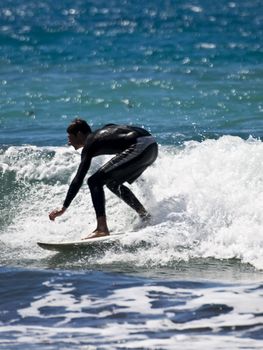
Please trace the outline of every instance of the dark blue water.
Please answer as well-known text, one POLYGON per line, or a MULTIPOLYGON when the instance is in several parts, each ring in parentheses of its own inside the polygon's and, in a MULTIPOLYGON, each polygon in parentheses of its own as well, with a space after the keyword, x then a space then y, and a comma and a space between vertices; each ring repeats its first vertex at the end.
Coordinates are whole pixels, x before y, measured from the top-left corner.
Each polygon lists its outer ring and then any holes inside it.
MULTIPOLYGON (((262 349, 262 289, 263 249, 262 178, 263 86, 262 5, 260 0, 224 1, 215 3, 207 0, 153 1, 51 1, 6 0, 0 8, 0 244, 1 248, 0 263, 0 349, 182 349, 262 349), (112 232, 130 231, 134 234, 113 248, 62 255, 42 251, 35 243, 40 240, 78 239, 94 228, 94 214, 88 188, 84 185, 67 214, 53 224, 48 219, 48 212, 63 202, 66 191, 79 162, 79 154, 66 146, 66 127, 76 116, 85 118, 94 129, 110 122, 141 125, 152 132, 161 146, 158 161, 132 187, 154 218, 149 226, 143 227, 134 213, 110 193, 106 193, 108 220, 112 232)), ((103 157, 92 162, 91 173, 104 161, 103 157)))
POLYGON ((88 348, 100 349, 155 348, 170 349, 183 346, 192 350, 194 341, 199 347, 213 344, 214 348, 239 348, 260 349, 262 337, 260 326, 263 317, 258 311, 263 285, 231 285, 224 283, 182 280, 178 279, 164 280, 127 276, 120 274, 87 271, 82 273, 3 269, 1 268, 1 349, 34 349, 38 347, 45 349, 57 349, 69 347, 73 349, 88 348), (12 282, 16 279, 16 285, 12 282))

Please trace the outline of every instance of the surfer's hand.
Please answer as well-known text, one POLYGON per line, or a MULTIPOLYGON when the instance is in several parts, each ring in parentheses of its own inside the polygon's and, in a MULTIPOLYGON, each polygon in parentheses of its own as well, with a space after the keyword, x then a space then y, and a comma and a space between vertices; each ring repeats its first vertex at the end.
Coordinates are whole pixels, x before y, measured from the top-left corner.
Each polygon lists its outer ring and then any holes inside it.
POLYGON ((49 219, 53 221, 54 221, 56 217, 63 215, 63 214, 66 210, 66 209, 64 206, 63 208, 58 210, 59 209, 56 209, 49 213, 49 219))

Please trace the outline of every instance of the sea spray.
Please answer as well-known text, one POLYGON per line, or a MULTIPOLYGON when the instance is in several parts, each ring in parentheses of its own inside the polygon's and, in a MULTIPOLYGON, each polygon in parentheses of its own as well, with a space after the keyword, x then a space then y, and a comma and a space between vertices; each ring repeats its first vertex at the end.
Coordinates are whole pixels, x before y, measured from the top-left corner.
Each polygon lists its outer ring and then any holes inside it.
MULTIPOLYGON (((155 266, 171 265, 177 261, 198 258, 230 259, 234 257, 252 265, 259 269, 263 268, 262 250, 263 246, 263 233, 261 229, 263 221, 263 213, 262 209, 263 197, 262 191, 263 171, 262 159, 263 153, 263 143, 250 137, 246 142, 238 137, 225 136, 215 140, 206 140, 202 142, 186 142, 183 147, 161 146, 159 156, 155 164, 146 170, 142 177, 130 187, 152 214, 152 220, 149 226, 142 225, 134 212, 109 191, 105 188, 108 220, 112 232, 122 232, 133 231, 134 235, 122 242, 123 250, 118 252, 110 251, 100 258, 101 263, 115 262, 129 259, 138 266, 150 265, 155 266), (129 253, 126 248, 137 244, 138 249, 129 253)), ((10 193, 19 184, 20 192, 16 193, 16 202, 6 194, 2 200, 6 209, 4 215, 12 212, 13 217, 1 233, 1 240, 8 245, 11 237, 13 246, 23 250, 23 254, 30 256, 41 254, 34 244, 38 239, 53 240, 79 239, 95 228, 95 217, 86 180, 77 196, 66 213, 54 223, 48 220, 48 212, 53 209, 62 205, 68 186, 76 171, 80 160, 79 153, 64 147, 9 147, 1 155, 1 175, 3 179, 13 174, 12 184, 5 181, 10 193)), ((93 172, 110 157, 103 156, 94 159, 89 174, 93 172)))

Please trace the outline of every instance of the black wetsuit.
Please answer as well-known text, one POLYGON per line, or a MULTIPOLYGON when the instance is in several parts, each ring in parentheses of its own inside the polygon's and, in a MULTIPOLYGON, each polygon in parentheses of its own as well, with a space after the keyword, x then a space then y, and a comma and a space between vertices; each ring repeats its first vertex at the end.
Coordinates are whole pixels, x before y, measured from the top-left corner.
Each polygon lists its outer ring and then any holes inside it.
POLYGON ((158 147, 155 140, 148 131, 138 127, 122 125, 109 124, 91 133, 87 137, 86 142, 81 154, 81 161, 76 175, 71 183, 64 203, 64 207, 68 207, 78 192, 89 169, 92 158, 100 155, 115 154, 115 156, 104 165, 88 179, 88 183, 97 217, 105 216, 105 200, 103 186, 105 185, 114 193, 126 202, 130 206, 138 212, 140 212, 142 205, 134 195, 123 183, 126 182, 131 183, 139 177, 145 169, 155 161, 158 153, 158 147))

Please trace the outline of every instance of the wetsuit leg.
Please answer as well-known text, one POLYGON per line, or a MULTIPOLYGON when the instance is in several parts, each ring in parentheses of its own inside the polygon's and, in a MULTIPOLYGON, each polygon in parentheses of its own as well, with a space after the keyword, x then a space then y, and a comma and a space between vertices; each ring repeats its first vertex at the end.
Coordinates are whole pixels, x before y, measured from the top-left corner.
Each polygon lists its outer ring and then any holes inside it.
MULTIPOLYGON (((105 194, 103 188, 104 184, 99 173, 96 173, 88 179, 88 183, 90 190, 92 200, 96 215, 97 218, 101 216, 105 216, 105 194)), ((130 189, 126 186, 111 182, 110 184, 107 184, 107 187, 116 195, 139 214, 143 218, 147 217, 147 212, 143 206, 136 197, 130 189)))
POLYGON ((148 213, 140 202, 129 188, 122 184, 122 185, 113 182, 108 184, 107 183, 107 187, 116 195, 121 199, 128 205, 133 209, 142 217, 146 217, 148 213))
POLYGON ((100 172, 96 172, 95 174, 91 176, 88 180, 88 183, 90 190, 92 200, 96 215, 97 218, 103 216, 105 216, 105 196, 103 187, 104 183, 101 175, 100 172))
POLYGON ((132 147, 121 154, 110 160, 102 169, 105 175, 106 180, 105 182, 108 188, 139 214, 141 218, 145 219, 149 218, 149 214, 140 202, 129 188, 123 185, 123 182, 127 181, 127 182, 131 183, 137 179, 146 169, 150 165, 154 162, 157 156, 158 152, 158 147, 155 142, 142 150, 139 149, 138 151, 132 147))
POLYGON ((138 213, 142 218, 147 217, 148 213, 133 193, 127 187, 123 185, 123 182, 127 181, 131 183, 137 179, 149 165, 153 163, 157 156, 157 144, 151 144, 151 145, 142 150, 138 150, 133 146, 113 158, 88 179, 88 182, 95 211, 97 217, 105 216, 105 197, 103 187, 106 184, 109 189, 138 213))

